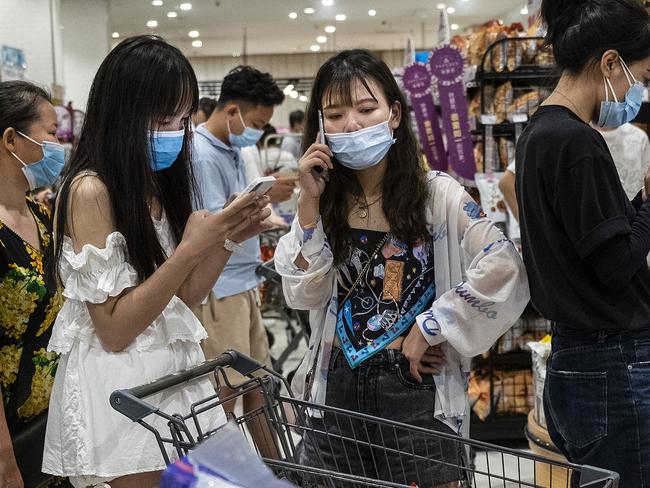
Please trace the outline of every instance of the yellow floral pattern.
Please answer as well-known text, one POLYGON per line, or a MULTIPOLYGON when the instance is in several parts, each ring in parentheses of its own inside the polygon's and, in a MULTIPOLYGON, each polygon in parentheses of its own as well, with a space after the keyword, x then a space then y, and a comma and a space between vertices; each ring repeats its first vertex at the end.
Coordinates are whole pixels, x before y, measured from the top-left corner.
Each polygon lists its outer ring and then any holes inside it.
POLYGON ((44 257, 52 243, 49 210, 28 199, 27 204, 33 215, 39 232, 41 252, 27 243, 0 221, 0 383, 7 421, 11 429, 15 429, 47 409, 58 361, 57 355, 46 351, 52 326, 63 303, 63 298, 55 283, 49 283, 45 271, 44 257))
POLYGON ((15 345, 4 345, 0 350, 0 385, 4 388, 15 382, 19 369, 20 360, 22 355, 22 348, 20 348, 15 345))
POLYGON ((40 301, 46 293, 42 275, 34 271, 10 263, 9 271, 0 283, 0 325, 8 336, 13 338, 18 339, 25 333, 30 317, 37 307, 40 301))
POLYGON ((49 329, 53 323, 59 311, 63 305, 63 297, 61 291, 57 289, 57 292, 52 296, 48 305, 46 309, 46 315, 44 320, 40 326, 36 334, 36 337, 39 337, 49 329))
POLYGON ((58 357, 55 353, 46 351, 43 347, 34 353, 33 360, 35 367, 35 372, 32 378, 31 393, 27 399, 18 409, 18 414, 20 417, 27 418, 37 415, 47 409, 57 367, 58 363, 58 357))

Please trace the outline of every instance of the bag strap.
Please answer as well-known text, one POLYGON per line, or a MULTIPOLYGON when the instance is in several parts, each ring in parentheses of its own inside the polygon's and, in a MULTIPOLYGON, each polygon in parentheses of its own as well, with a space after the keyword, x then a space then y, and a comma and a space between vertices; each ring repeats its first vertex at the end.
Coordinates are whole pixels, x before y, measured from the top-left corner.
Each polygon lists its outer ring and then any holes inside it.
POLYGON ((361 280, 367 273, 373 261, 376 257, 381 249, 388 239, 390 235, 389 231, 380 242, 369 259, 366 265, 362 270, 358 276, 356 280, 352 286, 349 290, 344 299, 338 304, 337 316, 340 311, 343 305, 347 300, 350 296, 353 291, 357 288, 361 280))

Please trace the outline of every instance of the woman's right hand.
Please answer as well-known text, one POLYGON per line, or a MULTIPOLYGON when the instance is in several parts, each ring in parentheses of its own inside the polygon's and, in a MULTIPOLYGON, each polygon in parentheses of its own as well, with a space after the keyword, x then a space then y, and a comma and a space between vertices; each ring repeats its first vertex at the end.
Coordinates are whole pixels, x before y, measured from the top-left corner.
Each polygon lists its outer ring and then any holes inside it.
POLYGON ((301 192, 301 197, 316 201, 319 199, 325 188, 326 181, 322 174, 326 171, 334 169, 331 160, 333 154, 327 145, 326 145, 317 142, 311 145, 299 161, 299 173, 301 192), (316 168, 321 168, 321 174, 318 174, 316 168))
POLYGON ((19 470, 12 450, 9 452, 2 452, 0 455, 0 488, 24 488, 24 483, 21 474, 19 470))
POLYGON ((225 240, 241 229, 242 225, 253 225, 260 222, 269 216, 265 209, 268 204, 268 198, 252 193, 237 196, 221 211, 213 214, 207 210, 201 210, 193 212, 187 221, 181 244, 193 258, 198 259, 215 247, 215 245, 222 246, 225 240))

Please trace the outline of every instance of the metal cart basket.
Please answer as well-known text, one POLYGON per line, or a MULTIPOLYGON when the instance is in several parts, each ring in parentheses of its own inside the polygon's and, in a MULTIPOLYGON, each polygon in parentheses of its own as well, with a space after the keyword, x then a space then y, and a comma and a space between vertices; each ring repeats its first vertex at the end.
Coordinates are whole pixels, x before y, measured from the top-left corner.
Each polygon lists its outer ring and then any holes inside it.
POLYGON ((215 359, 138 387, 113 392, 109 400, 113 408, 150 431, 155 437, 167 465, 176 457, 181 457, 219 429, 210 431, 201 425, 201 414, 241 395, 253 393, 263 395, 263 407, 233 419, 247 438, 254 423, 266 425, 268 435, 264 449, 257 449, 264 461, 277 475, 303 487, 383 487, 404 488, 409 487, 432 488, 438 484, 426 475, 432 472, 432 465, 448 471, 455 470, 458 482, 442 486, 483 487, 576 487, 617 488, 618 474, 600 469, 552 461, 526 452, 505 448, 332 407, 317 405, 294 398, 285 379, 257 362, 234 351, 228 351, 215 359), (238 392, 227 398, 218 398, 217 394, 193 404, 189 413, 164 412, 142 399, 161 391, 206 375, 213 375, 218 386, 226 384, 238 392), (223 370, 229 366, 249 378, 236 388, 229 384, 223 370), (165 419, 168 429, 163 432, 152 426, 153 415, 165 419), (469 465, 464 453, 472 448, 477 454, 473 465, 469 465), (304 455, 314 440, 318 440, 318 446, 306 462, 304 455), (454 460, 439 457, 442 449, 459 454, 454 460), (390 457, 392 469, 384 469, 390 457), (416 479, 404 479, 408 471, 416 479), (261 370, 267 373, 262 376, 252 376, 261 370))

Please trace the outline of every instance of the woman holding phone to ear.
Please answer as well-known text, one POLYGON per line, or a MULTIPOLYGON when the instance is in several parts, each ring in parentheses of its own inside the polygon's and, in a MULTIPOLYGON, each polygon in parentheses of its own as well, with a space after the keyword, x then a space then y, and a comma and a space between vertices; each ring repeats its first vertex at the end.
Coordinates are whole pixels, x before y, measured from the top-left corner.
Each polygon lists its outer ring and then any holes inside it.
MULTIPOLYGON (((453 434, 468 433, 468 408, 465 381, 471 357, 487 350, 517 319, 529 300, 525 269, 513 245, 487 220, 473 200, 455 180, 442 173, 427 173, 420 167, 419 148, 411 130, 406 102, 386 64, 365 50, 351 50, 336 55, 323 65, 316 76, 306 120, 304 155, 299 164, 301 190, 297 216, 290 233, 281 239, 275 256, 289 306, 310 311, 311 336, 309 350, 294 380, 294 386, 307 400, 453 434)), ((444 441, 438 453, 427 453, 422 439, 416 442, 417 453, 429 458, 429 462, 409 463, 395 456, 378 464, 370 451, 340 443, 333 447, 328 439, 311 433, 305 436, 304 463, 318 465, 321 457, 325 464, 360 475, 420 486, 455 486, 464 476, 455 466, 462 464, 462 455, 455 443, 444 441)), ((359 436, 326 416, 324 420, 313 418, 314 423, 324 422, 328 432, 350 437, 359 436)))

